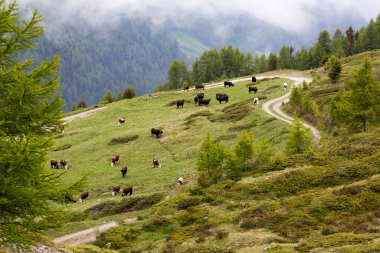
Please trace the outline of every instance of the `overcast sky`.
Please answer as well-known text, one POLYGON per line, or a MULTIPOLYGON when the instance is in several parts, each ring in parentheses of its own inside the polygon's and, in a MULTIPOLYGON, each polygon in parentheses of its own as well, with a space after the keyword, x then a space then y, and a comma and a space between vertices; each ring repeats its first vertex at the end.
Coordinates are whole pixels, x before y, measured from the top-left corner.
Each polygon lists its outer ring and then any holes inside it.
POLYGON ((54 18, 64 22, 74 17, 80 16, 92 23, 97 24, 111 21, 115 21, 122 16, 132 17, 137 16, 148 17, 158 25, 168 18, 175 20, 178 24, 187 25, 191 24, 192 13, 199 13, 210 18, 217 17, 226 13, 239 15, 249 13, 260 19, 285 29, 292 32, 301 33, 312 26, 317 20, 323 18, 323 15, 329 15, 329 17, 347 15, 360 17, 368 21, 372 18, 376 19, 377 16, 380 12, 380 0, 190 0, 186 1, 164 0, 48 0, 17 0, 18 3, 22 9, 30 9, 30 7, 39 9, 42 15, 47 16, 54 11, 54 18))

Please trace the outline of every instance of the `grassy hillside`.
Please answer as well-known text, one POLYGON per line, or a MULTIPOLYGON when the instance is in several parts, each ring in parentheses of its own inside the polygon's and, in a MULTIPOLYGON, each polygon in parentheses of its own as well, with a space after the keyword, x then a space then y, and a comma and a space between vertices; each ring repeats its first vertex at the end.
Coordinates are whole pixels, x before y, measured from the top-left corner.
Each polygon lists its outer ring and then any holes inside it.
MULTIPOLYGON (((274 154, 284 149, 290 126, 265 114, 262 110, 252 107, 251 102, 254 95, 247 92, 247 86, 251 82, 241 82, 230 88, 222 87, 203 91, 213 100, 208 107, 195 106, 192 100, 197 91, 185 93, 181 91, 154 94, 110 104, 107 109, 89 117, 70 122, 63 137, 56 139, 54 149, 69 148, 51 152, 50 159, 67 158, 70 167, 63 179, 69 182, 87 173, 88 177, 87 189, 92 196, 85 202, 65 205, 66 216, 61 218, 66 224, 61 231, 46 231, 52 237, 113 220, 119 221, 122 225, 102 233, 93 246, 81 246, 70 248, 76 252, 262 252, 356 252, 379 252, 380 244, 380 129, 374 126, 367 132, 334 137, 327 134, 312 156, 292 155, 279 157, 277 165, 266 169, 247 172, 241 180, 226 180, 208 187, 202 187, 197 184, 196 154, 206 133, 211 133, 213 137, 231 149, 244 129, 253 134, 256 141, 267 140, 274 154), (120 200, 120 196, 111 197, 110 186, 117 185, 134 185, 134 195, 120 200), (230 102, 219 104, 213 97, 221 91, 230 95, 230 102), (163 129, 164 133, 160 139, 150 136, 151 127, 163 129), (110 168, 110 157, 115 154, 121 155, 120 165, 110 168), (151 160, 155 156, 162 162, 162 168, 153 169, 151 160), (174 102, 182 98, 188 101, 184 108, 176 109, 174 102), (190 181, 183 186, 174 185, 179 175, 190 181), (121 178, 120 168, 126 164, 129 170, 127 178, 121 178), (112 144, 112 139, 134 139, 126 143, 112 144), (125 116, 126 125, 117 126, 117 118, 125 116), (123 222, 130 217, 139 217, 132 223, 123 222), (104 249, 108 247, 116 251, 104 249)), ((318 103, 327 105, 335 86, 328 83, 324 72, 320 71, 310 89, 318 103)), ((273 79, 257 83, 261 102, 284 94, 281 84, 285 79, 273 79)), ((362 63, 353 59, 344 59, 343 80, 349 79, 349 73, 362 63)))

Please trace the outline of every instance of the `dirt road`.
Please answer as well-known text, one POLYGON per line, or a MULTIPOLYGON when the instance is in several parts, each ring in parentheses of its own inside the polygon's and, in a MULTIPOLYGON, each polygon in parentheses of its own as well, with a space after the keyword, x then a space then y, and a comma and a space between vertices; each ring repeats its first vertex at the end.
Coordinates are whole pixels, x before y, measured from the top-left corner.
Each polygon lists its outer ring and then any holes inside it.
POLYGON ((79 118, 84 118, 89 116, 93 114, 106 108, 106 106, 97 108, 87 111, 73 115, 62 118, 63 121, 66 122, 66 123, 79 118))

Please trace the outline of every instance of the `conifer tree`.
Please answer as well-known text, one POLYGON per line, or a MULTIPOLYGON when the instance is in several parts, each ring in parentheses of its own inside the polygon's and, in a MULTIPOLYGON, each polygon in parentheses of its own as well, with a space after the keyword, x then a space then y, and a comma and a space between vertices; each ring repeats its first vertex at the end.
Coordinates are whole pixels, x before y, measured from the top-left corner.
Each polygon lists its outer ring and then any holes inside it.
POLYGON ((236 145, 235 149, 235 153, 239 160, 240 164, 240 166, 245 170, 250 170, 253 162, 254 154, 254 146, 253 144, 254 140, 253 136, 248 133, 248 132, 244 131, 241 135, 236 145))
POLYGON ((341 75, 342 66, 341 65, 340 61, 333 55, 331 55, 327 63, 326 64, 328 71, 328 75, 332 83, 337 83, 341 75))
POLYGON ((61 109, 64 103, 58 93, 59 85, 58 69, 60 65, 60 58, 57 54, 51 61, 43 61, 39 66, 33 67, 33 60, 22 61, 18 57, 22 51, 34 48, 34 41, 40 37, 43 31, 39 24, 43 19, 35 10, 29 21, 23 20, 20 16, 16 3, 7 4, 4 0, 0 0, 0 156, 0 237, 1 245, 7 246, 13 251, 18 251, 18 247, 24 247, 33 241, 33 233, 41 231, 53 226, 48 220, 53 216, 59 215, 51 205, 51 201, 64 201, 66 195, 73 191, 76 186, 63 186, 60 181, 60 175, 52 174, 45 165, 47 161, 47 153, 52 145, 52 134, 60 123, 61 109))
POLYGON ((379 123, 380 119, 380 103, 379 99, 380 95, 380 89, 378 84, 374 80, 372 70, 372 64, 370 59, 366 57, 363 62, 363 64, 359 70, 354 74, 353 79, 349 84, 349 90, 345 92, 340 92, 334 99, 331 107, 333 119, 339 123, 353 130, 361 130, 366 131, 368 123, 379 123))
POLYGON ((123 93, 122 97, 125 99, 130 99, 135 97, 136 95, 136 91, 134 87, 130 85, 127 85, 123 93))
POLYGON ((312 153, 312 136, 309 129, 304 128, 302 124, 298 118, 296 118, 291 129, 291 131, 288 137, 287 145, 287 149, 286 149, 288 154, 312 153))

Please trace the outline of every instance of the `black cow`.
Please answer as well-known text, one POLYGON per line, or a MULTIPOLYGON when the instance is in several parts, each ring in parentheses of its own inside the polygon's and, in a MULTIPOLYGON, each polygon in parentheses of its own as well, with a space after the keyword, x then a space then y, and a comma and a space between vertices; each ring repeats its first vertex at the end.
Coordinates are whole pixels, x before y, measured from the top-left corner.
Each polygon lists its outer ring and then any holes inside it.
POLYGON ((176 104, 177 104, 177 108, 179 108, 181 105, 182 109, 185 102, 185 101, 183 98, 182 100, 178 100, 176 104))
POLYGON ((113 186, 112 189, 111 194, 112 192, 112 196, 114 196, 118 193, 120 192, 120 186, 113 186))
POLYGON ((204 93, 199 93, 196 95, 198 98, 199 99, 203 99, 204 97, 204 93))
POLYGON ((125 122, 125 118, 119 118, 118 121, 118 125, 124 124, 125 122))
POLYGON ((252 77, 252 82, 257 82, 257 80, 255 76, 252 77))
POLYGON ((163 134, 163 131, 158 129, 152 128, 151 131, 151 135, 156 135, 156 138, 159 138, 160 135, 163 134))
POLYGON ((231 87, 232 86, 233 88, 234 84, 230 81, 225 81, 224 83, 224 87, 228 86, 231 87))
POLYGON ((159 163, 158 159, 154 158, 153 161, 153 168, 159 168, 160 167, 160 163, 159 163))
POLYGON ((60 161, 60 165, 63 166, 61 167, 67 170, 68 164, 68 163, 65 159, 61 159, 60 161))
POLYGON ((126 177, 125 176, 127 173, 127 166, 126 166, 121 169, 122 177, 126 177))
POLYGON ((58 169, 59 168, 58 161, 54 160, 50 160, 50 164, 52 169, 58 169))
POLYGON ((205 86, 201 84, 197 84, 196 86, 195 84, 195 88, 196 90, 201 89, 206 89, 203 87, 205 86))
POLYGON ((82 202, 83 202, 83 200, 87 199, 89 196, 89 192, 87 191, 83 191, 85 192, 81 192, 80 195, 79 201, 82 202))
POLYGON ((217 94, 216 97, 216 101, 217 99, 220 103, 220 105, 222 101, 224 101, 228 102, 228 95, 224 94, 217 94))
POLYGON ((112 157, 111 160, 111 166, 112 168, 115 164, 116 165, 117 162, 119 162, 119 155, 116 155, 112 157))
POLYGON ((123 190, 121 194, 121 196, 127 196, 128 194, 132 195, 133 190, 132 186, 126 186, 123 190))
POLYGON ((206 105, 206 106, 210 103, 210 99, 199 99, 198 102, 199 107, 201 105, 206 105))
POLYGON ((249 92, 250 94, 252 90, 255 94, 258 90, 257 87, 247 87, 249 88, 249 92))

